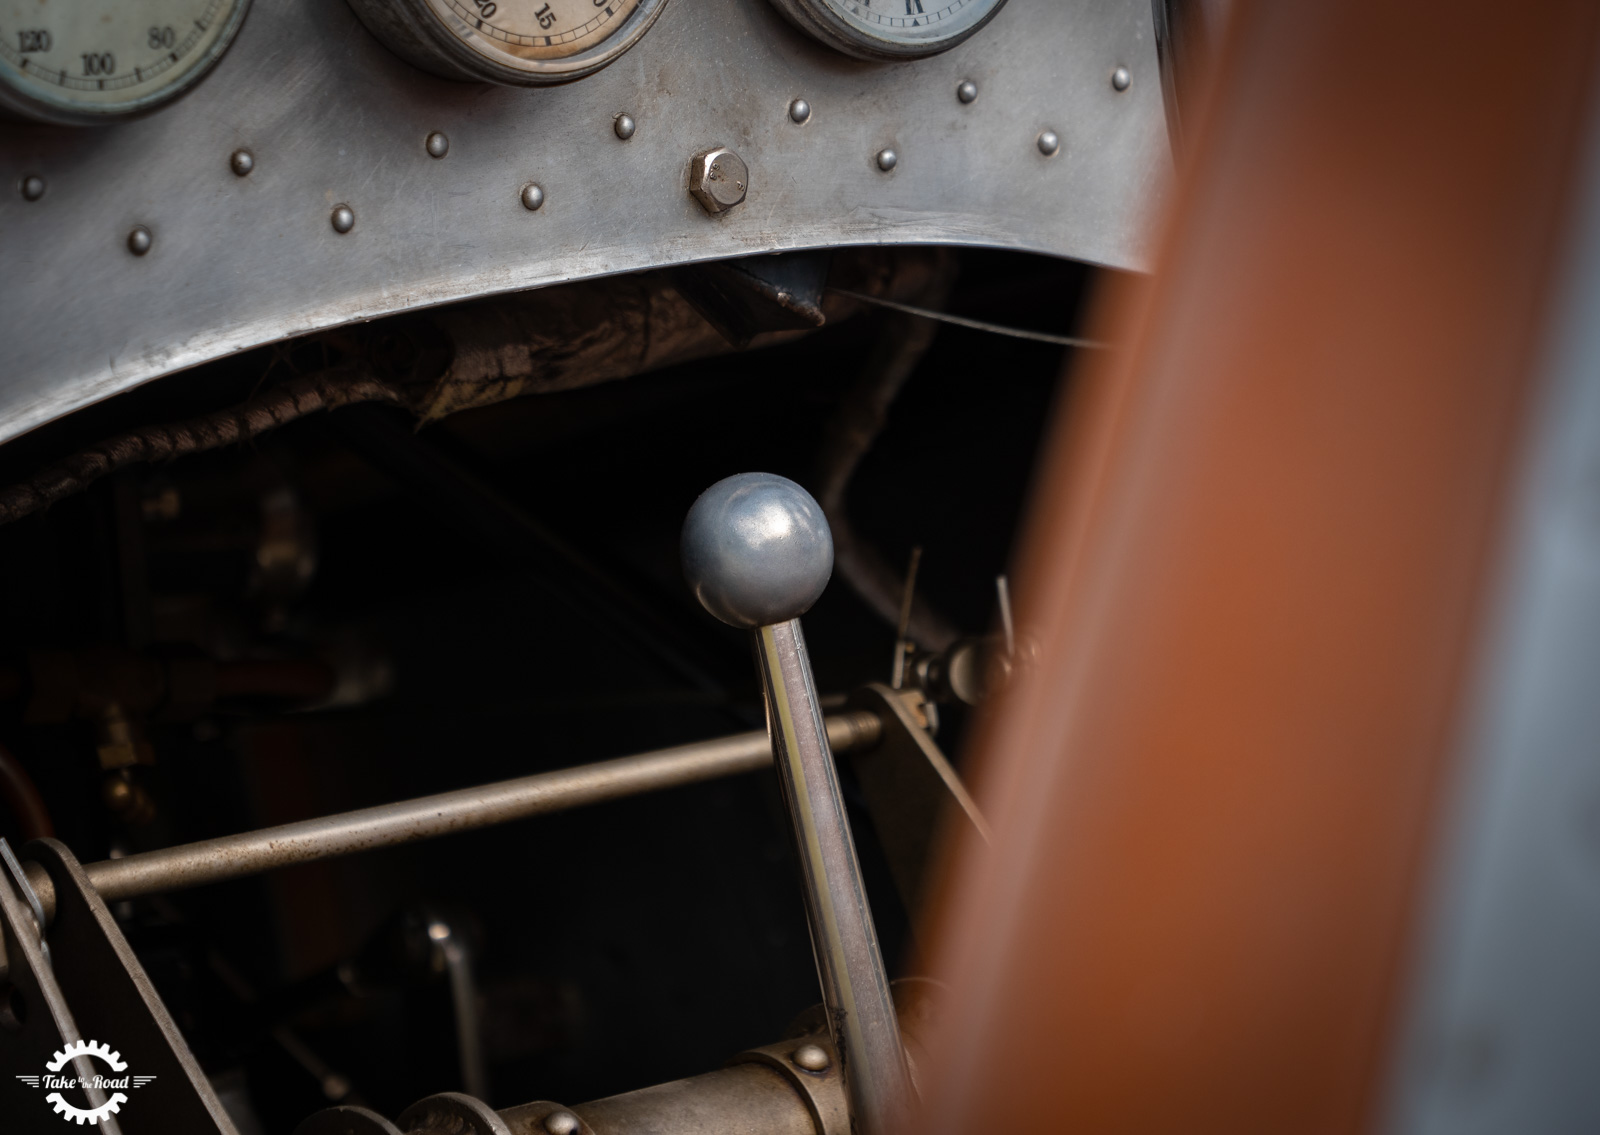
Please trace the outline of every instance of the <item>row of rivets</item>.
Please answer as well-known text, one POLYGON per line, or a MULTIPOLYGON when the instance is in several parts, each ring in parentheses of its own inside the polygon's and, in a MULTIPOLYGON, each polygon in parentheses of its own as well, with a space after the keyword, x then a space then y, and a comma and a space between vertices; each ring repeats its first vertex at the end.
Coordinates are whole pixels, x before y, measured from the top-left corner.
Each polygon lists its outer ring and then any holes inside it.
MULTIPOLYGON (((136 256, 147 255, 153 244, 153 236, 147 226, 137 225, 128 234, 127 247, 136 256)), ((355 214, 348 204, 340 203, 334 209, 329 220, 336 233, 345 234, 354 229, 355 214)), ((229 167, 236 176, 245 177, 253 171, 256 162, 250 150, 241 148, 230 154, 229 167)), ((528 182, 519 191, 519 200, 528 211, 538 210, 544 204, 545 192, 538 183, 528 182)), ((36 201, 43 197, 47 185, 39 175, 27 175, 19 181, 19 191, 26 201, 36 201)), ((425 151, 435 159, 442 159, 449 153, 449 139, 443 132, 433 131, 425 139, 425 151)), ((1061 149, 1059 134, 1047 128, 1037 136, 1037 147, 1044 156, 1055 156, 1061 149)), ((618 113, 613 120, 613 129, 618 138, 625 141, 632 138, 636 130, 636 121, 628 113, 618 113)), ((809 101, 796 97, 788 106, 789 117, 796 125, 808 122, 812 113, 809 101)), ((897 167, 900 158, 893 148, 883 148, 874 157, 880 171, 889 172, 897 167)), ((957 99, 964 104, 974 103, 978 94, 977 84, 969 79, 957 84, 957 99)), ((1126 91, 1131 84, 1131 75, 1126 67, 1118 67, 1112 73, 1111 82, 1115 91, 1126 91)))
MULTIPOLYGON (((130 252, 137 256, 145 256, 153 247, 153 235, 145 225, 137 225, 129 233, 126 243, 130 252)), ((355 225, 355 213, 348 204, 342 203, 334 207, 329 222, 336 233, 345 234, 351 232, 355 225)), ((530 211, 539 209, 544 202, 544 190, 536 183, 530 182, 521 188, 519 198, 524 207, 530 211)))

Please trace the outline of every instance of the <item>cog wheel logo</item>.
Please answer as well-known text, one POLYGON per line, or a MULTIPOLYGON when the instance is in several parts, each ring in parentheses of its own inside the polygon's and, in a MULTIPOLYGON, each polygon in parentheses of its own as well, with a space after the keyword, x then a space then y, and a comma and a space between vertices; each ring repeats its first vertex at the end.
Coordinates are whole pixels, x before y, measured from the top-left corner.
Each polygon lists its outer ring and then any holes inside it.
POLYGON ((69 1044, 63 1048, 56 1051, 46 1066, 50 1072, 60 1072, 69 1061, 79 1056, 94 1056, 107 1064, 115 1071, 125 1071, 128 1066, 122 1059, 119 1052, 111 1050, 109 1046, 101 1042, 80 1040, 69 1044))
POLYGON ((52 1093, 46 1097, 47 1102, 51 1103, 56 1114, 79 1125, 86 1123, 97 1125, 105 1121, 111 1114, 120 1112, 121 1105, 129 1098, 118 1091, 104 1104, 94 1109, 80 1109, 66 1102, 59 1093, 52 1093))
POLYGON ((92 1058, 110 1069, 112 1073, 126 1073, 129 1067, 120 1054, 105 1043, 91 1040, 79 1040, 68 1044, 56 1051, 46 1065, 47 1075, 18 1075, 14 1078, 30 1088, 44 1088, 50 1091, 45 1098, 57 1116, 79 1126, 109 1124, 111 1115, 119 1113, 129 1097, 122 1089, 145 1087, 157 1078, 151 1075, 125 1076, 83 1073, 80 1077, 81 1058, 92 1058), (96 1107, 85 1108, 69 1103, 62 1093, 67 1090, 83 1091, 88 1095, 88 1101, 105 1100, 96 1107))

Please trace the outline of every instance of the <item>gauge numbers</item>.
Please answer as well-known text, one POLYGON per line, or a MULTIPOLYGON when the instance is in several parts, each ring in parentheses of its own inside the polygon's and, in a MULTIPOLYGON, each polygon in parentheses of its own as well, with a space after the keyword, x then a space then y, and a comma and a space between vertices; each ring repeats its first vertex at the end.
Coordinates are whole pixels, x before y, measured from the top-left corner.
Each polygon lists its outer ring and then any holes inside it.
POLYGON ((999 11, 1006 0, 773 0, 780 11, 798 26, 825 43, 854 56, 875 59, 901 59, 921 57, 949 49, 973 34, 999 11))
POLYGON ((148 110, 176 96, 196 82, 223 53, 242 21, 250 0, 0 0, 0 106, 36 120, 70 124, 105 122, 148 110))
POLYGON ((349 0, 360 19, 397 54, 424 69, 449 78, 515 85, 535 85, 564 82, 598 71, 638 41, 659 14, 667 0, 349 0))
POLYGON ((626 19, 640 6, 638 0, 453 0, 429 0, 441 15, 451 14, 470 25, 491 49, 530 59, 557 59, 569 57, 602 42, 624 25, 626 19))

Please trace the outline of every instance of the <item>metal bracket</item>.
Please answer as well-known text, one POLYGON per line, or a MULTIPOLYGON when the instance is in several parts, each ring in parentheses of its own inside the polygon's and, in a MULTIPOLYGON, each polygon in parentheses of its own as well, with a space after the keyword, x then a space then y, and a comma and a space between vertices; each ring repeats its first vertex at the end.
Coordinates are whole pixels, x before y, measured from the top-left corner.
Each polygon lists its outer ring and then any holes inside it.
POLYGON ((853 692, 847 705, 876 713, 884 724, 879 744, 850 758, 897 887, 914 917, 924 901, 933 856, 945 824, 969 827, 987 843, 990 829, 946 757, 918 718, 922 698, 919 694, 874 683, 853 692))
POLYGON ((677 290, 731 345, 746 347, 759 332, 813 329, 826 323, 821 303, 831 263, 831 249, 747 257, 741 259, 709 262, 673 269, 668 276, 677 290))
POLYGON ((727 1062, 729 1066, 750 1063, 760 1064, 778 1071, 805 1103, 819 1135, 850 1135, 852 1129, 837 1050, 826 1031, 814 1035, 785 1041, 744 1051, 727 1062), (826 1060, 803 1061, 804 1050, 821 1051, 826 1060))
MULTIPOLYGON (((68 849, 55 839, 32 841, 23 854, 44 868, 55 888, 55 916, 50 929, 54 975, 63 1015, 70 1003, 77 1018, 65 1017, 74 1039, 86 1036, 116 1048, 139 1077, 154 1077, 133 1092, 119 1119, 126 1135, 238 1135, 232 1123, 111 914, 68 849)), ((26 1057, 0 1049, 9 1070, 34 1072, 26 1057)), ((40 954, 28 958, 29 945, 24 941, 22 952, 33 977, 39 976, 40 954)), ((14 918, 6 911, 8 943, 18 942, 14 918)), ((53 1116, 51 1125, 40 1129, 60 1135, 53 1116)), ((21 978, 13 960, 12 982, 21 978)), ((9 899, 0 895, 0 907, 9 899)))
POLYGON ((398 1126, 409 1135, 513 1135, 506 1122, 487 1103, 465 1093, 445 1092, 424 1098, 406 1108, 398 1117, 398 1126))

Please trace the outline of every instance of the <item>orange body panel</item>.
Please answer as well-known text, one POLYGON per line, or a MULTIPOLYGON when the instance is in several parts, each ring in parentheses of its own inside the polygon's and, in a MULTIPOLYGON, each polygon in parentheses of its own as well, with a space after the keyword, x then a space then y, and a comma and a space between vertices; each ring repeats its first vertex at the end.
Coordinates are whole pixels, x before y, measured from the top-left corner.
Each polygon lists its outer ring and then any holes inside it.
POLYGON ((1382 1084, 1425 856, 1543 327, 1543 308, 1559 268, 1566 203, 1585 130, 1599 7, 1583 3, 1425 5, 1347 1, 1245 4, 1237 13, 1154 282, 1108 302, 1099 335, 1124 346, 1091 362, 1058 429, 1020 566, 1022 623, 1042 653, 987 726, 977 753, 978 793, 997 835, 991 852, 960 848, 931 926, 933 970, 952 986, 918 1132, 1351 1132, 1368 1128, 1382 1084))

